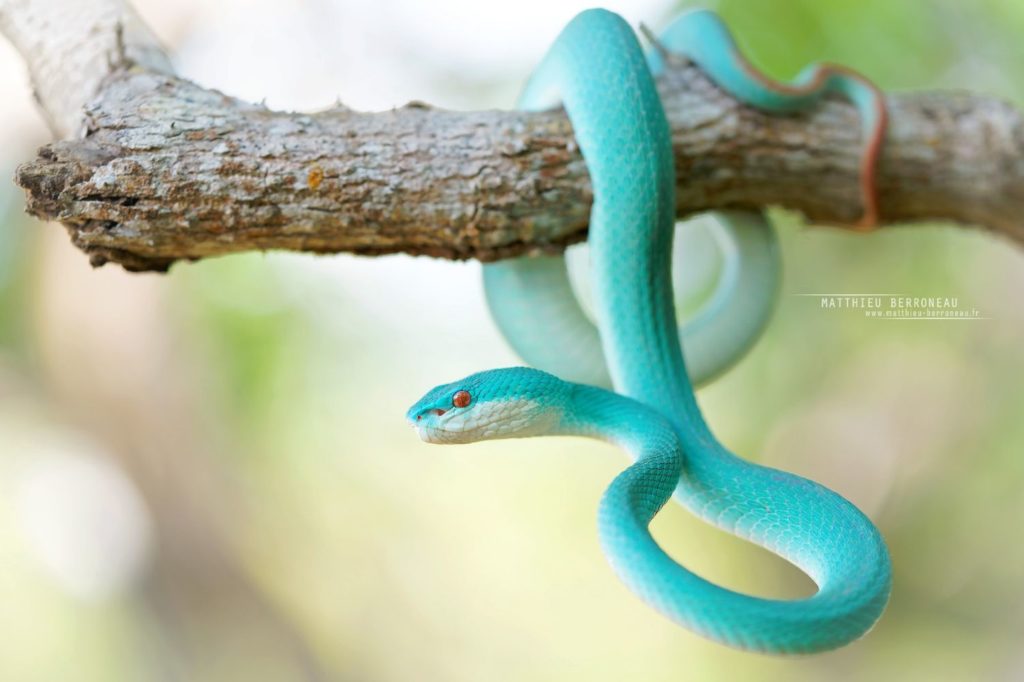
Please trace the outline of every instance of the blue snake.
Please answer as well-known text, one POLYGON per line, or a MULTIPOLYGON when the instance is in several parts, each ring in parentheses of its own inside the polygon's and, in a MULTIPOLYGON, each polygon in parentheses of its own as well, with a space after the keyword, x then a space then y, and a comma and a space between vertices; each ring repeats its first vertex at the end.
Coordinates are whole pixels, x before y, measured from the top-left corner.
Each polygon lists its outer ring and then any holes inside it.
MULTIPOLYGON (((597 519, 601 545, 615 572, 636 594, 671 619, 705 637, 737 648, 768 653, 810 653, 842 646, 867 632, 883 612, 891 586, 890 560, 884 542, 870 520, 841 496, 811 481, 742 460, 719 444, 701 415, 681 347, 672 294, 671 257, 675 208, 675 183, 670 132, 651 71, 661 69, 663 56, 645 57, 635 34, 619 16, 603 10, 588 10, 569 22, 529 81, 522 99, 525 107, 559 94, 590 174, 594 196, 588 237, 599 339, 608 376, 617 393, 595 385, 564 380, 539 369, 520 367, 486 371, 434 388, 413 405, 406 415, 425 442, 462 443, 501 438, 567 435, 601 438, 623 447, 636 461, 613 480, 602 498, 597 519), (809 575, 819 588, 814 596, 795 600, 764 599, 729 590, 698 576, 670 558, 653 539, 647 525, 672 496, 700 518, 785 558, 809 575)), ((870 131, 882 126, 878 94, 854 73, 818 67, 795 86, 781 89, 760 78, 740 59, 728 33, 714 14, 699 10, 677 20, 661 40, 667 50, 684 51, 728 91, 767 109, 782 110, 804 107, 827 91, 846 93, 864 112, 876 114, 866 125, 870 131)), ((874 204, 866 191, 864 224, 873 220, 874 204)), ((574 351, 569 338, 562 353, 574 351)))

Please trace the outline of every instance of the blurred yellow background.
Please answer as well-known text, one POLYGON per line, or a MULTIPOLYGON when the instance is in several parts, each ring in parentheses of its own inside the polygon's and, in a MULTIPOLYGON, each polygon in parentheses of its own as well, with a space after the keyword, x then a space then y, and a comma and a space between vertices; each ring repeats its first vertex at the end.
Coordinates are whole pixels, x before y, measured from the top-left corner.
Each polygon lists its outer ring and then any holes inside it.
MULTIPOLYGON (((517 363, 487 317, 477 265, 413 259, 254 254, 175 266, 168 276, 130 275, 110 266, 93 272, 59 227, 25 218, 21 193, 8 179, 48 139, 17 56, 6 43, 0 45, 0 330, 0 681, 221 680, 1010 680, 1024 679, 1024 304, 1024 251, 984 233, 941 225, 887 230, 869 237, 808 227, 776 210, 786 265, 782 298, 765 337, 738 367, 699 395, 709 420, 726 445, 754 460, 809 476, 848 496, 876 521, 891 546, 896 578, 890 607, 870 636, 839 652, 791 661, 743 654, 706 642, 667 622, 619 584, 598 549, 594 517, 600 493, 627 460, 611 447, 577 439, 512 441, 448 448, 423 445, 403 422, 404 411, 425 389, 469 372, 517 363), (816 291, 956 297, 988 319, 969 321, 893 321, 819 308, 816 291)), ((511 107, 519 84, 566 21, 586 4, 564 0, 530 0, 492 5, 467 0, 139 1, 135 4, 171 51, 181 74, 228 93, 287 109, 317 109, 340 99, 354 108, 379 110, 417 98, 451 108, 511 107)), ((820 58, 850 64, 892 90, 967 88, 1024 103, 1024 4, 1016 0, 725 0, 715 3, 755 62, 781 78, 820 58)), ((655 522, 656 535, 685 564, 727 585, 777 597, 806 594, 809 581, 772 557, 696 522, 671 504, 655 522)), ((682 4, 647 0, 609 5, 633 22, 663 25, 682 4)))

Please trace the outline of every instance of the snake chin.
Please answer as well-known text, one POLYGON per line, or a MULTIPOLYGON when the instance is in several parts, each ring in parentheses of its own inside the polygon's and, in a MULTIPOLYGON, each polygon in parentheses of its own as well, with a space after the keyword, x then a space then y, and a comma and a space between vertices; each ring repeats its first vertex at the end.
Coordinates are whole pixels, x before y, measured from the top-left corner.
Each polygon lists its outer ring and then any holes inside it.
POLYGON ((425 425, 415 425, 416 430, 419 437, 423 442, 438 444, 448 444, 452 442, 447 436, 446 432, 442 429, 425 425))

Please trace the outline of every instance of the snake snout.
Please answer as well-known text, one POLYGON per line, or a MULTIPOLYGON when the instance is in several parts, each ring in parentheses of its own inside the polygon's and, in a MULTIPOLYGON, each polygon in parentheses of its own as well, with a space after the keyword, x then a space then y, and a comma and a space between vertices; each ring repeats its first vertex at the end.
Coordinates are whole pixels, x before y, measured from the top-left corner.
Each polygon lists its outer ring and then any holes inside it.
POLYGON ((408 414, 407 419, 410 424, 413 428, 417 428, 423 425, 425 417, 439 417, 446 414, 447 410, 440 408, 427 408, 408 414))

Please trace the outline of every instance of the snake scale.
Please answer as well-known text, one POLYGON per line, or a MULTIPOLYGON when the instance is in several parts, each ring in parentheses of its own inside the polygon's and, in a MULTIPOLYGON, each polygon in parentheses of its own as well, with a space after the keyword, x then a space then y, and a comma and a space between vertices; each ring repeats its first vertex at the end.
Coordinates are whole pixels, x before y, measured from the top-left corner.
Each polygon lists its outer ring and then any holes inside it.
MULTIPOLYGON (((520 102, 524 108, 540 108, 560 97, 591 177, 594 196, 588 235, 597 326, 588 331, 581 311, 567 303, 546 303, 549 327, 537 326, 528 296, 569 294, 562 263, 549 261, 531 274, 529 261, 509 266, 487 281, 489 300, 501 308, 503 284, 520 279, 520 288, 510 294, 513 313, 497 319, 502 329, 516 338, 538 335, 526 345, 525 358, 551 371, 522 367, 486 371, 432 389, 406 413, 425 442, 462 443, 501 438, 570 435, 599 438, 622 446, 635 460, 605 491, 598 512, 599 539, 614 570, 631 590, 667 617, 710 639, 741 649, 778 654, 810 653, 836 648, 861 637, 877 621, 887 602, 892 580, 886 545, 871 521, 843 497, 807 479, 742 460, 717 442, 697 406, 692 384, 716 375, 748 347, 765 321, 776 288, 775 240, 763 219, 728 213, 723 221, 734 245, 734 264, 695 331, 678 327, 671 283, 675 180, 670 132, 653 77, 663 66, 664 56, 656 51, 646 58, 635 34, 620 16, 604 10, 587 10, 568 23, 530 79, 520 102), (814 596, 793 600, 765 599, 726 589, 694 574, 668 556, 653 539, 647 525, 672 496, 695 515, 728 532, 762 546, 803 570, 819 587, 814 596), (575 354, 574 337, 563 329, 572 328, 600 350, 587 350, 590 366, 562 367, 557 358, 575 354), (702 355, 687 342, 702 335, 720 352, 702 355), (762 257, 751 278, 742 256, 762 257), (549 334, 556 321, 574 316, 570 326, 549 334), (719 322, 721 315, 755 318, 719 322), (729 221, 748 222, 734 230, 729 221)), ((756 73, 740 56, 721 20, 708 10, 684 14, 660 38, 661 47, 694 60, 721 87, 744 102, 773 111, 801 110, 831 91, 851 98, 862 113, 866 135, 863 179, 864 225, 874 220, 873 171, 885 119, 880 94, 861 77, 837 67, 813 67, 790 86, 775 84, 756 73)))

